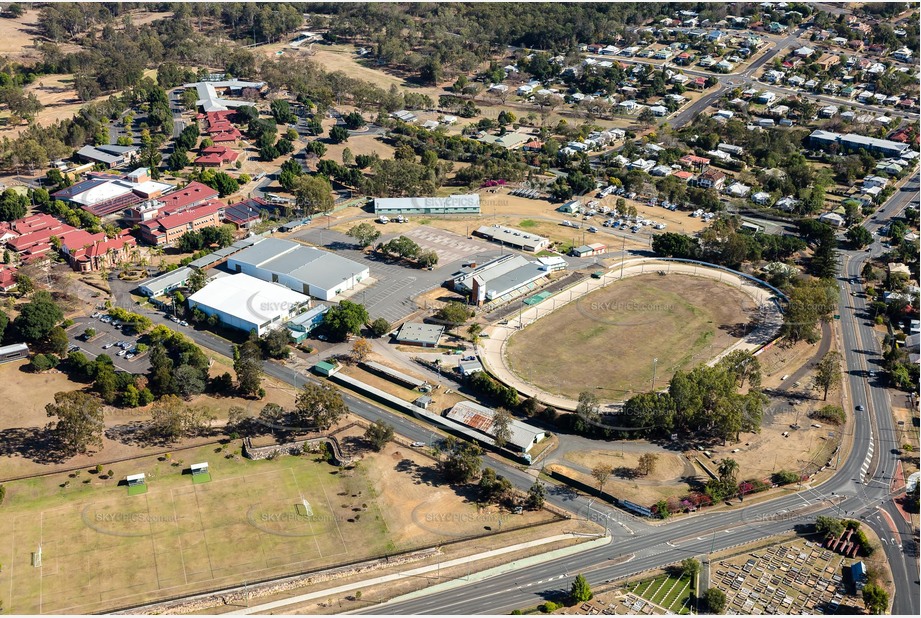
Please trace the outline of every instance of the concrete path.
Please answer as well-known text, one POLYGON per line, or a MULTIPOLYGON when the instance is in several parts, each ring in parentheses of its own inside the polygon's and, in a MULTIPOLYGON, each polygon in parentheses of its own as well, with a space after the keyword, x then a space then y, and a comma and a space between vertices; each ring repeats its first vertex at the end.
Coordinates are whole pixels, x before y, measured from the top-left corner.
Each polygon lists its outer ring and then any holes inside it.
MULTIPOLYGON (((662 271, 712 278, 735 286, 749 295, 764 312, 762 325, 709 361, 711 365, 735 349, 755 350, 775 337, 782 323, 782 316, 779 309, 771 299, 774 293, 746 279, 718 269, 677 262, 660 261, 653 258, 638 258, 612 266, 601 278, 584 280, 568 290, 563 291, 537 305, 522 310, 520 314, 508 320, 506 324, 493 325, 484 330, 487 337, 482 338, 478 346, 478 353, 481 361, 491 374, 502 382, 517 389, 522 395, 538 398, 542 403, 564 410, 575 410, 578 402, 567 397, 550 393, 521 379, 510 370, 505 359, 506 346, 512 335, 537 320, 588 294, 623 278, 662 271)), ((620 402, 602 405, 603 413, 616 410, 620 402)))
MULTIPOLYGON (((350 583, 335 587, 240 609, 229 613, 246 615, 267 613, 273 610, 321 598, 330 598, 343 593, 372 586, 437 572, 442 568, 449 568, 465 565, 478 560, 482 560, 564 540, 577 539, 585 539, 584 535, 562 534, 484 552, 448 561, 369 579, 350 583)), ((571 555, 602 546, 611 542, 612 537, 602 537, 591 541, 522 559, 477 573, 471 574, 464 578, 443 583, 412 594, 417 595, 427 594, 444 589, 443 586, 457 587, 495 575, 505 573, 550 559, 571 555)))

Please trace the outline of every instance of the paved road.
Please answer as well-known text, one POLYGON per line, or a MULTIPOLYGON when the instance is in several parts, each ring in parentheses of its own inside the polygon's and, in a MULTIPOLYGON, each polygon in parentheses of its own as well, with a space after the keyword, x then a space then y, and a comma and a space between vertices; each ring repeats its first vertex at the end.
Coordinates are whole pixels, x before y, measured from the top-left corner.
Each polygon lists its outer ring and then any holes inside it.
MULTIPOLYGON (((899 539, 890 533, 878 517, 880 506, 896 516, 887 487, 896 457, 890 450, 899 446, 889 410, 887 390, 877 383, 867 383, 861 374, 869 357, 879 358, 878 344, 859 307, 851 306, 852 297, 842 293, 841 326, 845 339, 845 357, 855 404, 866 405, 868 412, 856 415, 854 446, 848 459, 839 463, 837 473, 818 489, 810 488, 769 502, 727 512, 715 512, 682 518, 672 524, 656 525, 581 496, 566 487, 548 485, 548 502, 581 516, 607 524, 616 540, 611 546, 499 576, 477 584, 400 603, 371 608, 363 612, 397 614, 428 613, 456 614, 493 613, 536 605, 550 595, 567 588, 572 575, 582 571, 594 585, 681 560, 790 530, 794 524, 811 522, 818 513, 858 516, 884 538, 890 538, 883 548, 892 566, 897 591, 894 600, 894 613, 918 615, 918 573, 916 563, 900 549, 911 537, 911 530, 896 518, 899 539), (865 454, 873 450, 878 458, 865 467, 865 454), (627 560, 612 566, 609 561, 617 556, 627 560)), ((384 419, 410 440, 430 442, 436 437, 432 428, 359 399, 346 392, 342 396, 352 412, 370 421, 384 419)), ((209 333, 181 327, 167 321, 162 314, 151 311, 147 313, 155 321, 182 332, 203 347, 230 357, 230 343, 209 333)), ((485 463, 507 478, 519 489, 527 489, 535 480, 531 472, 489 457, 485 463)), ((313 377, 289 367, 270 362, 263 364, 266 374, 298 387, 313 377)), ((880 221, 891 216, 917 197, 918 184, 915 180, 906 191, 897 192, 883 208, 880 221)), ((846 273, 859 272, 859 256, 845 255, 846 273)), ((123 291, 116 294, 117 305, 136 309, 123 291)))
MULTIPOLYGON (((359 613, 413 614, 424 613, 454 614, 501 613, 538 604, 549 597, 566 592, 574 574, 583 571, 592 585, 626 577, 638 572, 790 530, 795 524, 812 522, 816 514, 849 515, 859 517, 885 540, 883 548, 892 567, 896 591, 893 601, 893 614, 918 615, 918 563, 902 549, 912 538, 912 531, 901 521, 889 496, 888 485, 897 456, 890 451, 900 445, 892 423, 887 390, 879 383, 867 383, 864 374, 866 361, 879 358, 879 344, 858 302, 846 290, 842 292, 841 322, 849 384, 855 404, 865 405, 866 413, 856 413, 854 445, 849 458, 839 464, 836 474, 821 487, 731 512, 705 514, 684 518, 672 524, 634 528, 633 536, 613 525, 614 542, 611 546, 531 567, 451 591, 367 609, 359 613), (898 527, 898 535, 891 534, 878 509, 886 509, 898 527), (866 466, 865 455, 872 450, 877 456, 866 466), (614 557, 627 560, 611 566, 614 557)), ((918 197, 918 183, 914 180, 905 191, 896 193, 881 211, 881 221, 894 215, 918 197)), ((845 275, 859 275, 860 256, 849 252, 845 256, 845 275)), ((595 505, 605 516, 605 521, 623 521, 623 514, 595 505)), ((878 244, 873 247, 873 255, 882 250, 878 244)), ((880 224, 869 224, 871 230, 880 224)))

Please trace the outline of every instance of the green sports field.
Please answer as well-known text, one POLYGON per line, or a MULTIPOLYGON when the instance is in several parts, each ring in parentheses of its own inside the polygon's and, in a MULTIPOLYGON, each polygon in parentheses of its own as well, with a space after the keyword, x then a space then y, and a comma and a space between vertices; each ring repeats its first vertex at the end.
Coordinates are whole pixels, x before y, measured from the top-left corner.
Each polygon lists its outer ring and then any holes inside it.
POLYGON ((20 614, 47 613, 89 613, 166 597, 371 557, 395 550, 363 469, 345 472, 307 457, 284 457, 274 461, 228 460, 211 447, 183 454, 185 461, 210 461, 211 483, 195 483, 182 466, 152 457, 116 466, 116 477, 143 471, 147 476, 148 492, 131 496, 116 479, 102 480, 86 471, 75 477, 65 475, 8 483, 0 530, 0 595, 5 611, 20 614), (32 567, 32 555, 41 546, 41 567, 32 567))

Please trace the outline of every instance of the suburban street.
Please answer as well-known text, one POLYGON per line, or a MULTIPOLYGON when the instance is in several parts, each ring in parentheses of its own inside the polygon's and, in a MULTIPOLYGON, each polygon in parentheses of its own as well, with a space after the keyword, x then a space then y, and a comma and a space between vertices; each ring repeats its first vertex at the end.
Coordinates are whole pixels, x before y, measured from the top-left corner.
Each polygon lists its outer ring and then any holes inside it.
MULTIPOLYGON (((633 535, 613 525, 614 545, 502 575, 470 586, 363 610, 358 613, 414 614, 423 613, 461 614, 470 613, 503 613, 513 609, 531 607, 566 592, 572 577, 582 571, 593 586, 672 563, 689 556, 702 556, 757 539, 789 531, 797 524, 811 523, 817 514, 856 516, 874 530, 881 539, 893 572, 896 591, 893 601, 893 614, 915 615, 919 612, 917 556, 910 527, 903 521, 890 497, 889 484, 897 457, 894 452, 900 445, 890 412, 888 391, 882 384, 865 380, 868 360, 879 363, 880 345, 859 302, 843 289, 840 325, 844 340, 846 366, 853 405, 864 405, 868 412, 856 413, 854 448, 833 477, 819 487, 806 489, 796 494, 730 512, 695 515, 672 523, 636 525, 636 518, 629 517, 633 535), (884 509, 898 526, 898 533, 892 533, 879 512, 884 509), (867 453, 879 454, 868 463, 867 453)), ((879 210, 881 221, 895 215, 918 198, 918 180, 913 180, 879 210)), ((858 276, 865 253, 845 252, 845 276, 858 276)), ((623 522, 624 514, 595 503, 591 517, 601 513, 606 521, 623 522)), ((568 504, 582 507, 574 512, 587 515, 587 505, 573 501, 568 504)), ((882 251, 880 243, 873 245, 873 255, 882 251)))
MULTIPOLYGON (((709 553, 791 530, 797 524, 811 523, 818 514, 858 516, 884 540, 883 549, 891 562, 895 584, 894 613, 917 615, 919 606, 917 594, 918 571, 911 530, 890 500, 889 483, 898 456, 893 451, 900 446, 890 413, 888 390, 880 383, 866 381, 866 370, 879 360, 879 343, 865 313, 865 300, 850 295, 850 284, 845 282, 841 293, 840 328, 844 343, 852 412, 856 415, 854 445, 848 458, 840 463, 837 472, 824 484, 767 502, 729 511, 691 515, 666 523, 643 520, 579 494, 566 487, 547 485, 549 503, 608 526, 616 541, 612 545, 498 576, 471 586, 371 608, 360 613, 438 613, 449 614, 496 613, 533 606, 567 587, 572 576, 583 571, 591 584, 596 585, 693 556, 705 557, 709 553), (891 532, 880 512, 885 509, 899 529, 891 532), (865 405, 868 412, 853 412, 855 405, 865 405)), ((387 410, 344 392, 343 397, 352 412, 369 421, 384 420, 409 440, 431 443, 436 431, 418 421, 387 410)), ((203 347, 226 356, 231 355, 230 343, 210 333, 174 325, 159 312, 147 311, 153 320, 184 333, 203 347)), ((519 489, 526 490, 534 481, 537 470, 522 470, 508 462, 489 456, 485 463, 510 480, 519 489)), ((917 178, 897 193, 880 209, 880 221, 895 215, 919 197, 917 178)), ((274 362, 264 363, 265 374, 296 387, 315 380, 311 375, 274 362)), ((866 252, 842 252, 845 278, 858 276, 866 252)), ((131 308, 131 297, 121 294, 117 304, 131 308)), ((874 254, 883 251, 878 241, 872 248, 874 254)), ((881 225, 871 222, 867 225, 872 231, 881 225)))

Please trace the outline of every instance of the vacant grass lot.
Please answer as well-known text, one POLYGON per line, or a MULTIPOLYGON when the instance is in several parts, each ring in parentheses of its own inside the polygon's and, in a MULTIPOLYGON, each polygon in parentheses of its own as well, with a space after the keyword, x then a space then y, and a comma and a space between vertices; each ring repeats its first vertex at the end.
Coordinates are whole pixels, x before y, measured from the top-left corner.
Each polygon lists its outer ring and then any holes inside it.
POLYGON ((584 390, 596 391, 601 400, 611 400, 650 390, 655 358, 657 388, 663 388, 677 369, 688 369, 708 360, 736 341, 756 304, 746 294, 728 285, 713 280, 678 274, 650 274, 631 277, 609 285, 537 320, 509 340, 506 352, 510 366, 518 375, 545 390, 575 398, 584 390))
MULTIPOLYGON (((436 484, 431 460, 389 445, 382 453, 368 455, 353 470, 342 470, 308 456, 249 461, 212 445, 165 458, 147 457, 113 465, 113 479, 103 479, 88 470, 8 483, 0 530, 0 598, 6 611, 18 614, 85 614, 284 574, 308 571, 486 533, 485 524, 496 525, 495 518, 483 513, 448 486, 436 484), (129 497, 127 487, 116 485, 125 475, 140 472, 147 474, 149 491, 129 497), (183 470, 200 461, 209 461, 212 482, 197 484, 183 470), (33 554, 42 548, 41 567, 32 566, 33 554)), ((545 511, 517 516, 505 523, 505 530, 549 518, 545 511)))

